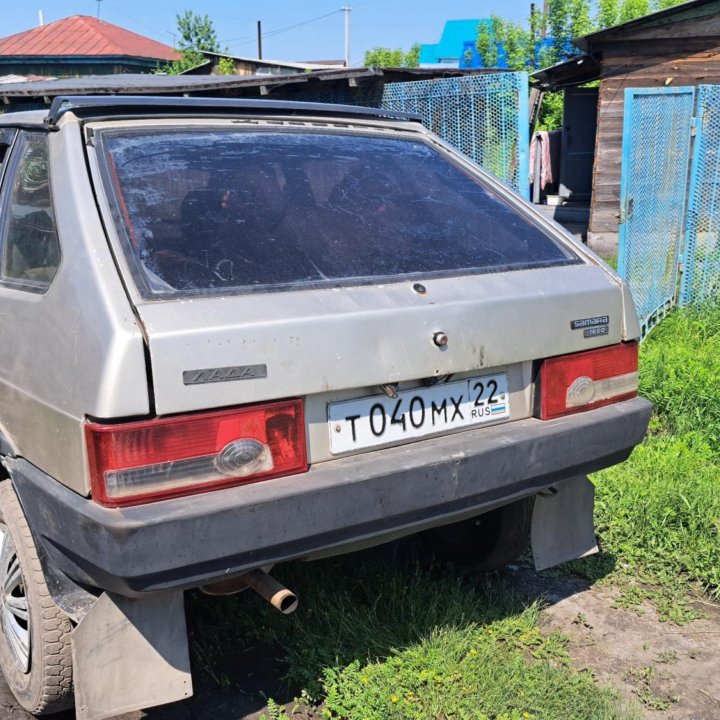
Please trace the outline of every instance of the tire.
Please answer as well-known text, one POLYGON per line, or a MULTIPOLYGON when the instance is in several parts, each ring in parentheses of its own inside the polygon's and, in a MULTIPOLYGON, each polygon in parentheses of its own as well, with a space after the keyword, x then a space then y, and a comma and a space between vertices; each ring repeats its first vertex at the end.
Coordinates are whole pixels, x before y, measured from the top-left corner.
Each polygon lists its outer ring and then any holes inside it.
POLYGON ((54 603, 47 588, 35 545, 30 530, 15 492, 9 480, 0 483, 0 667, 10 688, 20 705, 32 715, 50 714, 73 706, 72 664, 70 636, 72 629, 71 622, 54 603), (16 598, 10 605, 7 597, 16 598))
POLYGON ((472 564, 483 570, 495 570, 503 567, 523 553, 529 546, 531 524, 534 501, 534 496, 503 506, 476 517, 457 523, 428 530, 422 536, 437 557, 463 564, 472 564))

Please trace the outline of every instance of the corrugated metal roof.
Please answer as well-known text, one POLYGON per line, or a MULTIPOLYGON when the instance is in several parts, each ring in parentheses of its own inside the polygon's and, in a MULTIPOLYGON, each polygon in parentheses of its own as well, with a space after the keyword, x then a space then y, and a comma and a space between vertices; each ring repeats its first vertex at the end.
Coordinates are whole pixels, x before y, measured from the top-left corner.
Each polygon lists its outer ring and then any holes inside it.
POLYGON ((626 22, 574 39, 573 43, 585 52, 593 52, 593 45, 606 41, 615 40, 627 36, 631 36, 633 32, 651 26, 668 26, 681 19, 711 17, 717 14, 720 10, 720 2, 716 0, 689 0, 685 2, 671 6, 626 22))
POLYGON ((88 16, 76 15, 0 39, 0 56, 128 56, 148 58, 170 61, 179 57, 178 53, 169 46, 110 23, 88 16))
POLYGON ((479 70, 404 68, 358 68, 354 69, 324 70, 280 76, 235 76, 123 74, 66 78, 28 83, 9 83, 0 87, 0 98, 9 102, 14 98, 41 97, 55 97, 59 95, 107 94, 164 94, 189 93, 204 94, 215 93, 238 97, 245 93, 254 97, 262 86, 269 92, 275 89, 285 89, 289 87, 313 85, 329 89, 347 87, 349 83, 397 82, 482 74, 490 72, 509 72, 501 70, 479 70))

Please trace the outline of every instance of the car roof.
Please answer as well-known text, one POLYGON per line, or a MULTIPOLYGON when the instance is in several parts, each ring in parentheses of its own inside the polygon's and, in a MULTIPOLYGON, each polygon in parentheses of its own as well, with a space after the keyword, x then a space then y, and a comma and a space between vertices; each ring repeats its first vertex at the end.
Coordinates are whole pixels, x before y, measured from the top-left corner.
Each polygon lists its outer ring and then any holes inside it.
POLYGON ((324 103, 255 99, 151 96, 117 95, 102 95, 98 96, 59 96, 54 99, 49 109, 18 111, 0 114, 0 127, 22 127, 53 128, 67 112, 83 118, 144 117, 172 116, 263 115, 333 117, 420 122, 422 118, 418 114, 369 107, 324 103))
POLYGON ((51 125, 57 124, 61 117, 68 112, 83 118, 93 118, 165 116, 229 115, 266 114, 279 115, 360 118, 420 122, 421 118, 418 114, 375 108, 327 103, 301 102, 278 100, 232 98, 176 97, 137 95, 100 95, 96 96, 61 96, 55 97, 47 115, 47 122, 51 125))

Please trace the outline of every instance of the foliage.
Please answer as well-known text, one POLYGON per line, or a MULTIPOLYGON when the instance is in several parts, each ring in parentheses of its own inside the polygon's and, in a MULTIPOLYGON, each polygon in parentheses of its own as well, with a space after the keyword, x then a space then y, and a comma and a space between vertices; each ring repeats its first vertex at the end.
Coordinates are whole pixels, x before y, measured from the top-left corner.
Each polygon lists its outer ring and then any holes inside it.
POLYGON ((548 12, 547 23, 550 37, 554 39, 553 47, 550 59, 552 63, 559 62, 567 59, 579 51, 573 46, 572 40, 593 30, 594 26, 590 18, 590 8, 588 0, 548 0, 548 12))
MULTIPOLYGON (((215 52, 220 52, 220 48, 213 22, 206 14, 201 16, 187 9, 182 15, 176 15, 177 26, 180 37, 178 43, 178 47, 181 54, 181 58, 161 67, 159 72, 169 74, 180 74, 207 61, 202 51, 215 52)), ((223 66, 221 61, 220 69, 221 74, 232 74, 233 67, 229 73, 222 71, 228 69, 227 65, 223 66)))
POLYGON ((720 460, 720 307, 716 305, 678 311, 662 322, 642 346, 642 359, 640 392, 655 404, 654 430, 681 436, 692 434, 704 441, 720 460))
POLYGON ((619 21, 622 23, 641 17, 651 12, 651 6, 649 0, 623 0, 623 1, 620 7, 620 14, 619 21))
POLYGON ((420 45, 416 43, 406 52, 399 48, 394 49, 383 47, 375 47, 370 50, 366 51, 363 62, 364 67, 417 67, 419 63, 420 45))
POLYGON ((548 92, 544 94, 540 110, 536 128, 538 130, 545 130, 549 131, 558 129, 562 127, 563 117, 563 104, 564 94, 561 90, 557 92, 548 92))
POLYGON ((231 75, 235 74, 235 64, 231 57, 220 57, 218 63, 218 69, 220 75, 231 75))
POLYGON ((212 20, 207 14, 201 16, 187 9, 182 15, 176 15, 177 26, 180 36, 178 46, 181 51, 188 50, 220 52, 220 47, 212 20))
POLYGON ((420 43, 414 43, 407 52, 405 56, 405 67, 419 67, 419 62, 421 47, 420 43))
MULTIPOLYGON (((695 582, 716 599, 720 596, 720 411, 720 306, 676 311, 661 324, 643 344, 641 351, 640 393, 656 404, 650 435, 625 464, 612 467, 596 475, 596 525, 604 556, 623 559, 618 574, 625 581, 619 604, 635 608, 646 599, 656 606, 662 618, 681 623, 698 615, 687 602, 687 589, 695 582)), ((571 563, 568 569, 592 577, 594 559, 571 563)))
POLYGON ((517 23, 507 21, 496 15, 492 15, 489 23, 482 23, 479 27, 476 46, 485 67, 497 67, 500 63, 500 49, 504 50, 506 66, 515 70, 527 70, 530 64, 533 53, 533 38, 531 32, 525 29, 517 23))
POLYGON ((598 0, 597 5, 597 24, 599 28, 605 28, 613 26, 620 22, 620 8, 621 0, 598 0))
POLYGON ((204 55, 198 51, 190 50, 183 50, 181 53, 181 58, 159 68, 158 72, 164 74, 178 75, 203 63, 207 60, 204 55))
POLYGON ((546 14, 538 10, 533 11, 526 25, 507 21, 493 14, 488 22, 483 22, 479 25, 476 46, 486 68, 498 66, 504 51, 507 56, 507 68, 530 71, 568 59, 579 52, 571 40, 583 35, 640 17, 651 12, 678 4, 684 0, 598 0, 596 15, 592 17, 590 0, 548 0, 546 14), (552 41, 547 48, 541 40, 544 36, 543 28, 552 41))

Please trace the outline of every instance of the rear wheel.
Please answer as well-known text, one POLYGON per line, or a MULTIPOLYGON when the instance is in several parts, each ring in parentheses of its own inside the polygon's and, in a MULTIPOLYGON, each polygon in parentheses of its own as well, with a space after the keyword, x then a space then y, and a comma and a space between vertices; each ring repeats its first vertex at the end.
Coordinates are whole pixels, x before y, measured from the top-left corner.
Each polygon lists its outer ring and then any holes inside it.
POLYGON ((514 502, 473 518, 449 525, 431 529, 423 534, 425 540, 438 557, 464 564, 474 564, 487 571, 501 568, 522 554, 529 547, 530 528, 534 503, 534 496, 514 502))
POLYGON ((32 714, 47 714, 71 707, 73 702, 72 667, 70 636, 72 629, 71 622, 53 602, 46 585, 35 545, 25 517, 11 483, 7 480, 0 483, 0 666, 11 690, 22 707, 32 714))

